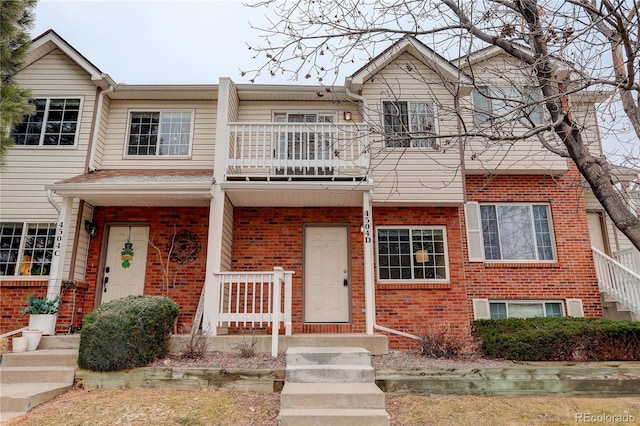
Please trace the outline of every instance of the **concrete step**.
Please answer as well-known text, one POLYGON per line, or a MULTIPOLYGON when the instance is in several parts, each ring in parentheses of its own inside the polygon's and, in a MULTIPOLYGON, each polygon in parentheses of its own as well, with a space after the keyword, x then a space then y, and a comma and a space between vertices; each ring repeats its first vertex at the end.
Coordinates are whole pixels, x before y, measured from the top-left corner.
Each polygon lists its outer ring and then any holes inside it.
POLYGON ((375 371, 371 365, 307 365, 293 366, 287 365, 285 372, 285 382, 298 383, 372 383, 375 381, 375 371))
POLYGON ((314 365, 371 365, 371 354, 367 349, 356 347, 294 347, 286 351, 286 362, 287 366, 314 365))
POLYGON ((343 409, 347 408, 370 409, 385 409, 385 400, 384 393, 373 383, 286 383, 281 393, 281 409, 298 408, 316 408, 320 409, 327 408, 343 409))
POLYGON ((16 353, 7 353, 2 356, 1 367, 56 366, 60 366, 77 367, 78 349, 37 349, 39 350, 16 353))
POLYGON ((34 407, 47 401, 71 389, 72 384, 60 382, 62 383, 22 383, 2 384, 2 390, 0 398, 0 412, 26 412, 30 410, 34 407))
POLYGON ((78 349, 80 342, 80 334, 74 334, 70 335, 65 335, 43 336, 38 347, 40 349, 78 349))
POLYGON ((353 426, 388 426, 390 422, 389 416, 385 409, 318 409, 311 408, 307 409, 281 409, 278 419, 279 426, 287 426, 291 425, 300 426, 310 425, 353 426))
MULTIPOLYGON (((44 382, 49 383, 63 382, 72 384, 74 382, 75 368, 71 367, 58 367, 54 366, 50 367, 24 367, 0 367, 0 382, 2 385, 14 383, 40 383, 44 382)), ((3 388, 3 394, 5 393, 3 388)))

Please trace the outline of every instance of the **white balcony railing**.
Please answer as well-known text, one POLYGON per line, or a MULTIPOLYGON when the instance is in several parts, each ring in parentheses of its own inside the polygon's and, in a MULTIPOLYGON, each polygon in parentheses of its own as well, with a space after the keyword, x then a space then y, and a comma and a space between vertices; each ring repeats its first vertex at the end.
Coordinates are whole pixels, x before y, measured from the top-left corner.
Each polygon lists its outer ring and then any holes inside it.
POLYGON ((595 248, 592 248, 600 292, 601 291, 609 295, 636 315, 640 316, 640 275, 595 248))
POLYGON ((276 267, 273 271, 261 272, 223 272, 214 274, 213 288, 205 290, 214 293, 214 327, 272 327, 272 356, 278 356, 278 336, 281 323, 284 323, 285 335, 291 335, 292 331, 291 315, 292 305, 292 280, 293 272, 285 272, 282 268, 276 267))
POLYGON ((369 164, 369 160, 365 149, 367 145, 365 127, 354 124, 312 123, 255 123, 240 122, 229 124, 230 132, 229 158, 227 164, 227 177, 314 177, 326 179, 343 178, 360 178, 366 175, 369 164))
POLYGON ((640 274, 640 252, 634 248, 623 250, 613 253, 612 258, 637 274, 640 274))

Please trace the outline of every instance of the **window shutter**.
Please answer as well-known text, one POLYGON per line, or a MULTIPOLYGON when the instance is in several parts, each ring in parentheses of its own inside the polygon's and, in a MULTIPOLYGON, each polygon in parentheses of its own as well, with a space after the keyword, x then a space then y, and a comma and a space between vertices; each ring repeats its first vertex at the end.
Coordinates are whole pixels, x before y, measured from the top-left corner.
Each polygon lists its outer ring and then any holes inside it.
POLYGON ((473 299, 474 320, 491 319, 490 310, 489 299, 473 299))
POLYGON ((576 317, 584 317, 583 303, 581 299, 566 299, 567 316, 576 317))
POLYGON ((469 262, 481 262, 484 260, 483 245, 481 230, 480 215, 480 210, 478 202, 469 202, 464 205, 467 239, 469 262))

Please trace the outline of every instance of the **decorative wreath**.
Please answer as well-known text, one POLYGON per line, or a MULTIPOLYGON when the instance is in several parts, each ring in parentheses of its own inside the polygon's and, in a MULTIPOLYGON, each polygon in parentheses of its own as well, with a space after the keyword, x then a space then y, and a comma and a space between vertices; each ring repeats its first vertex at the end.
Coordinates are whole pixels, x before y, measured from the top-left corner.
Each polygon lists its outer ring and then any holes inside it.
POLYGON ((174 234, 173 238, 168 241, 167 246, 167 250, 170 254, 170 259, 175 262, 182 265, 189 263, 196 259, 201 247, 199 241, 198 235, 191 231, 184 230, 174 234))

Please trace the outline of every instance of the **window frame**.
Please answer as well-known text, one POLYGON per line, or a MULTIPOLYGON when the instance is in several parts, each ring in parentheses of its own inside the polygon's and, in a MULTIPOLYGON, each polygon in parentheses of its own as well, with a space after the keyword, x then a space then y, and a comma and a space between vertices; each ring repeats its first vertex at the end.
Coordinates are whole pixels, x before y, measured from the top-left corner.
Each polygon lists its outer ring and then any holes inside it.
POLYGON ((543 124, 544 120, 544 112, 541 104, 526 107, 525 105, 531 102, 538 102, 542 99, 540 89, 534 86, 495 85, 489 84, 484 85, 479 85, 473 88, 472 93, 473 116, 474 124, 478 126, 491 126, 499 124, 506 124, 516 118, 519 123, 523 120, 527 121, 526 125, 533 126, 539 126, 543 124), (515 117, 511 117, 514 113, 513 109, 509 110, 504 105, 505 112, 496 117, 494 114, 499 114, 493 110, 497 108, 494 104, 496 102, 506 103, 509 100, 523 104, 514 109, 520 110, 515 117), (519 96, 516 98, 511 98, 498 92, 505 92, 513 89, 519 96), (477 103, 480 98, 486 104, 481 106, 477 103), (531 123, 527 119, 531 117, 531 123))
POLYGON ((195 114, 196 110, 192 108, 165 108, 161 109, 143 108, 136 108, 134 109, 128 109, 127 129, 125 137, 123 159, 190 159, 192 155, 194 137, 195 121, 195 114), (163 114, 170 114, 173 113, 190 113, 189 127, 188 150, 187 154, 162 154, 161 149, 160 140, 162 135, 161 130, 163 118, 163 114), (143 113, 158 114, 158 125, 157 142, 155 146, 156 151, 155 154, 129 154, 133 116, 135 113, 143 113))
MULTIPOLYGON (((20 144, 16 141, 13 146, 19 149, 37 148, 38 149, 76 149, 78 146, 78 142, 82 120, 83 112, 84 96, 35 96, 29 102, 34 102, 40 100, 45 100, 45 108, 43 112, 43 116, 42 125, 40 130, 40 134, 37 145, 20 144), (76 100, 79 102, 78 109, 78 115, 75 122, 76 124, 75 132, 73 135, 74 144, 70 145, 60 145, 58 140, 58 145, 50 145, 44 144, 45 135, 47 134, 46 130, 47 124, 49 121, 50 105, 52 100, 76 100)), ((15 123, 11 129, 11 134, 14 139, 15 127, 20 124, 24 123, 26 119, 35 115, 35 114, 24 115, 22 119, 19 123, 15 123)), ((60 123, 64 123, 64 121, 60 121, 60 123)))
POLYGON ((484 262, 507 263, 556 263, 558 259, 551 205, 543 202, 521 202, 509 203, 479 202, 478 207, 480 234, 484 262), (498 239, 500 254, 500 258, 492 259, 488 258, 487 253, 487 248, 485 244, 485 232, 482 215, 482 207, 492 206, 495 208, 502 206, 528 207, 532 236, 535 242, 534 252, 535 254, 535 259, 504 259, 502 239, 500 235, 500 226, 497 213, 496 216, 496 223, 498 234, 498 239), (547 213, 547 224, 549 232, 552 259, 540 259, 539 250, 540 248, 537 236, 533 206, 545 206, 547 213))
POLYGON ((548 310, 547 305, 560 305, 560 317, 567 317, 567 312, 564 304, 564 300, 550 299, 534 299, 532 300, 520 299, 518 300, 489 300, 489 314, 492 320, 514 318, 535 318, 539 316, 525 317, 514 317, 509 314, 509 305, 532 305, 537 304, 542 306, 543 317, 556 317, 556 315, 548 315, 548 310), (497 305, 500 304, 504 304, 505 306, 506 318, 494 318, 492 314, 492 309, 493 305, 497 305))
POLYGON ((448 243, 447 230, 445 225, 394 225, 392 226, 375 226, 376 251, 375 255, 376 275, 378 282, 383 283, 450 283, 450 274, 448 250, 448 243), (409 230, 409 242, 412 243, 412 231, 418 230, 423 231, 442 231, 443 243, 444 267, 446 278, 414 278, 415 270, 415 261, 416 254, 413 249, 413 244, 410 244, 411 250, 410 256, 411 262, 410 266, 412 277, 411 279, 395 278, 381 278, 380 243, 379 230, 394 230, 409 230))
MULTIPOLYGON (((33 222, 27 221, 4 221, 0 223, 0 230, 6 225, 21 226, 22 228, 19 237, 19 241, 13 275, 4 275, 5 265, 9 265, 11 262, 4 262, 0 263, 0 279, 44 279, 50 277, 51 267, 55 253, 57 230, 57 223, 37 221, 33 222), (47 252, 51 253, 47 262, 41 263, 40 267, 48 266, 48 274, 30 274, 31 270, 39 265, 34 265, 30 266, 27 273, 23 273, 24 257, 32 253, 40 249, 45 257, 47 252), (46 238, 46 247, 27 247, 28 240, 31 236, 34 240, 34 246, 36 237, 46 238), (46 234, 40 235, 36 232, 42 228, 46 229, 46 234), (35 229, 36 234, 30 235, 29 233, 30 229, 35 229)), ((0 242, 3 237, 0 233, 0 242)), ((14 250, 11 246, 8 250, 14 250)), ((16 238, 17 234, 11 237, 16 238)), ((31 263, 38 263, 33 261, 31 263)))
MULTIPOLYGON (((436 102, 430 100, 410 100, 398 99, 396 100, 383 100, 381 109, 382 117, 383 141, 385 149, 427 149, 435 151, 439 149, 439 145, 437 139, 439 135, 439 126, 437 116, 436 102), (389 145, 391 133, 387 131, 387 116, 385 106, 389 104, 397 105, 402 104, 406 104, 407 118, 407 122, 408 132, 394 132, 393 135, 410 134, 414 131, 411 130, 412 122, 412 114, 410 104, 424 104, 431 108, 431 112, 433 121, 433 129, 430 131, 425 131, 426 137, 409 138, 408 146, 402 145, 389 145), (426 145, 421 145, 415 142, 423 139, 426 140, 433 139, 426 145)), ((399 117, 404 117, 404 114, 398 114, 399 117)), ((399 123, 404 127, 406 123, 399 123)), ((422 133, 416 130, 415 133, 422 133)))

